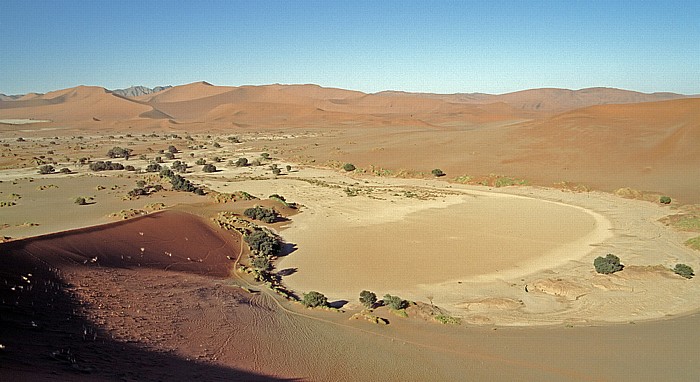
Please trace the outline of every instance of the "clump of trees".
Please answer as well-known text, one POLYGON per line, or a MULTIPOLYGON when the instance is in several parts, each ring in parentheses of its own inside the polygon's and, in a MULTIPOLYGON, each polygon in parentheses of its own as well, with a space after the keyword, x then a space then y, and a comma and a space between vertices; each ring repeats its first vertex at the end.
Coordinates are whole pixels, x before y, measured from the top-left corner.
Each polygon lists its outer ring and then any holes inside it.
POLYGON ((107 156, 110 158, 124 158, 128 160, 133 150, 119 147, 114 147, 107 152, 107 156))
POLYGON ((360 294, 359 299, 360 303, 368 309, 372 308, 377 301, 377 297, 375 293, 371 292, 372 291, 363 290, 360 294))
POLYGON ((261 256, 276 256, 279 252, 281 248, 281 243, 277 236, 267 230, 257 229, 244 236, 244 240, 255 254, 261 256))
POLYGON ((660 203, 665 204, 670 204, 672 200, 671 199, 670 197, 666 196, 661 196, 659 200, 660 203))
POLYGON ((268 223, 274 223, 278 219, 278 215, 277 211, 271 208, 266 208, 259 206, 254 206, 256 207, 249 208, 244 211, 245 216, 255 220, 259 220, 268 223))
POLYGON ((404 300, 397 296, 393 296, 389 294, 386 294, 383 299, 383 303, 387 306, 391 308, 391 309, 398 310, 406 308, 408 304, 408 302, 404 300))
POLYGON ((694 274, 694 273, 693 269, 689 266, 685 264, 676 264, 674 268, 673 269, 674 273, 675 273, 687 279, 693 278, 694 274))
POLYGON ((184 172, 183 173, 187 171, 187 164, 178 160, 177 160, 172 163, 171 168, 172 170, 180 172, 184 172))
POLYGON ((92 171, 102 171, 119 170, 123 170, 124 166, 121 163, 108 161, 97 161, 89 164, 89 169, 92 171))
POLYGON ((432 175, 434 175, 436 177, 441 177, 445 175, 445 174, 441 169, 437 168, 431 171, 432 175))
POLYGON ((172 189, 178 191, 190 192, 194 193, 198 195, 204 195, 205 193, 203 189, 195 186, 188 180, 178 174, 173 174, 170 178, 172 189))
POLYGON ((51 165, 46 164, 39 167, 38 172, 40 174, 50 174, 55 172, 55 168, 51 165))
POLYGON ((345 163, 343 166, 343 170, 347 171, 348 172, 353 171, 357 168, 351 163, 345 163))
POLYGON ((612 254, 607 254, 606 257, 597 257, 594 261, 594 266, 597 273, 604 274, 611 274, 618 271, 622 270, 624 266, 620 262, 620 258, 612 254))
POLYGON ((212 164, 206 164, 202 167, 202 171, 207 173, 216 172, 217 170, 216 166, 215 166, 212 164))
POLYGON ((302 301, 303 305, 307 307, 319 307, 319 306, 323 307, 328 306, 328 301, 325 295, 319 292, 311 291, 311 292, 304 294, 302 301))

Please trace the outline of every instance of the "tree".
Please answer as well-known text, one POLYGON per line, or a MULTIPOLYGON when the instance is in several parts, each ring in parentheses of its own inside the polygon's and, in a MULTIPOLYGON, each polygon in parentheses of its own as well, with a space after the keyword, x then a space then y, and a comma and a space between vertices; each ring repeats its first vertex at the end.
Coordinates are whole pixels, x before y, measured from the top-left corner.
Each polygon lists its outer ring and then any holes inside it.
POLYGON ((217 170, 217 168, 212 164, 206 164, 202 167, 202 171, 207 173, 216 172, 217 170))
POLYGON ((235 163, 235 166, 240 167, 244 167, 248 165, 248 161, 247 158, 241 157, 243 158, 239 158, 235 163))
POLYGON ((671 202, 671 198, 667 196, 661 196, 659 200, 660 203, 665 204, 670 204, 671 202))
POLYGON ((171 166, 171 169, 179 172, 186 172, 187 170, 187 164, 178 160, 177 160, 173 162, 171 166))
POLYGON ((676 264, 674 268, 673 269, 674 273, 675 273, 687 279, 693 278, 694 274, 694 273, 693 269, 689 266, 685 264, 676 264))
POLYGON ((268 159, 270 158, 270 154, 266 152, 265 152, 261 154, 261 157, 264 159, 268 159))
POLYGON ((389 294, 386 294, 383 299, 384 304, 391 308, 391 309, 398 310, 405 308, 407 306, 407 302, 399 297, 397 296, 393 296, 389 294))
POLYGON ((252 219, 262 221, 266 223, 274 223, 278 217, 278 212, 271 208, 265 208, 260 206, 256 206, 251 208, 244 210, 244 215, 252 219))
POLYGON ((368 309, 370 308, 377 302, 377 298, 376 294, 370 291, 364 290, 360 293, 359 301, 368 309))
POLYGON ((622 270, 623 266, 620 262, 620 258, 612 254, 607 254, 605 258, 601 257, 597 257, 594 261, 594 265, 596 272, 603 274, 611 274, 618 271, 622 270))
POLYGON ((160 164, 156 163, 151 163, 146 167, 146 171, 149 172, 157 172, 161 171, 162 168, 160 164))
POLYGON ((251 262, 251 265, 255 268, 262 271, 268 271, 271 269, 271 265, 270 261, 267 257, 263 256, 255 256, 251 262))
POLYGON ((49 164, 40 166, 38 172, 41 174, 50 174, 54 172, 55 172, 55 168, 51 165, 47 165, 49 164))
POLYGON ((286 165, 286 168, 287 172, 291 172, 292 168, 292 166, 290 165, 286 165))
POLYGON ((351 163, 347 163, 343 165, 343 169, 348 172, 353 171, 357 168, 352 164, 351 163))
POLYGON ((430 172, 436 177, 440 177, 445 175, 445 173, 440 169, 436 169, 438 168, 434 169, 430 172))
POLYGON ((311 291, 310 293, 304 294, 302 302, 306 307, 310 307, 327 306, 328 302, 326 296, 320 293, 315 291, 311 291))
POLYGON ((173 160, 175 158, 174 154, 170 152, 166 152, 164 155, 167 160, 173 160))
POLYGON ((64 174, 69 174, 73 172, 69 169, 70 168, 65 167, 63 168, 61 168, 60 172, 64 174))
POLYGON ((272 169, 272 171, 273 175, 277 176, 281 174, 281 170, 279 168, 276 168, 272 169))
POLYGON ((168 152, 174 154, 178 152, 179 151, 175 146, 171 145, 167 148, 168 152))
POLYGON ((202 165, 206 164, 206 160, 203 158, 198 159, 195 163, 197 165, 202 165))
POLYGON ((107 152, 107 156, 110 158, 115 158, 122 157, 126 159, 127 160, 131 155, 132 149, 127 149, 119 147, 114 147, 107 152))

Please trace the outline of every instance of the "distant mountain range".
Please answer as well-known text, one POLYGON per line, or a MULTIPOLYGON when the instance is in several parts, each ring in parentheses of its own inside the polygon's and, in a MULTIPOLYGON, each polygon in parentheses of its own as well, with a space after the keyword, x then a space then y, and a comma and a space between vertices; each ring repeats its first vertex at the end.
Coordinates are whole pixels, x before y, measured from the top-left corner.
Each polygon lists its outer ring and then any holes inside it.
POLYGON ((118 95, 125 97, 135 97, 159 92, 173 87, 169 85, 167 86, 159 86, 152 88, 141 86, 132 86, 128 88, 122 89, 116 89, 112 90, 112 93, 118 95))

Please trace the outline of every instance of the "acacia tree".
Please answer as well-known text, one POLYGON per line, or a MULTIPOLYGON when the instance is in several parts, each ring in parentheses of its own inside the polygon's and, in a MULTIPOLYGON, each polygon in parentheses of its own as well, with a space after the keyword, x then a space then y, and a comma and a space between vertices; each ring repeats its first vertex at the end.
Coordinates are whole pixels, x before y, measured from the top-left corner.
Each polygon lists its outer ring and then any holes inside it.
POLYGON ((328 306, 328 302, 326 296, 319 292, 313 291, 303 295, 302 303, 307 307, 316 307, 321 306, 323 307, 328 306))
POLYGON ((377 298, 376 294, 370 291, 364 290, 360 293, 359 301, 368 309, 370 308, 377 302, 377 298))

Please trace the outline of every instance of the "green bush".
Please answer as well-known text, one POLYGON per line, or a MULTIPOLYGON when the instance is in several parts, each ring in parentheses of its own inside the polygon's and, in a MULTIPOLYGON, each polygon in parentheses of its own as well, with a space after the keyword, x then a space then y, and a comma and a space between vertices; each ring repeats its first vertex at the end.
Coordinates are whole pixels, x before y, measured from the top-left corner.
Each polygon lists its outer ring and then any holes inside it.
POLYGON ((206 160, 202 158, 198 159, 195 163, 197 165, 202 165, 206 164, 206 160))
POLYGON ((343 165, 343 170, 348 171, 346 172, 354 171, 356 168, 353 164, 349 163, 347 163, 343 165))
POLYGON ((241 157, 243 158, 239 158, 235 163, 235 166, 240 167, 244 167, 248 165, 248 161, 247 158, 241 157))
POLYGON ((660 203, 665 204, 670 204, 671 202, 671 198, 667 196, 661 196, 659 200, 660 203))
POLYGON ((377 302, 377 297, 375 293, 365 290, 364 290, 360 293, 359 300, 365 307, 369 309, 370 308, 377 302))
POLYGON ((270 232, 260 229, 258 229, 244 236, 244 241, 248 244, 252 251, 261 256, 273 256, 277 255, 281 248, 281 244, 278 238, 270 232))
POLYGON ((160 164, 156 163, 152 163, 148 165, 145 170, 148 172, 160 172, 162 168, 160 164))
POLYGON ((611 274, 615 272, 619 271, 623 269, 623 265, 620 263, 620 259, 616 256, 612 254, 607 254, 605 258, 601 257, 597 257, 594 261, 594 265, 596 272, 603 274, 611 274))
POLYGON ((271 269, 271 265, 270 261, 267 257, 263 256, 255 256, 251 262, 251 265, 255 268, 262 271, 267 271, 271 269))
POLYGON ((255 207, 246 209, 244 212, 244 215, 252 219, 262 221, 266 223, 274 223, 278 217, 278 213, 274 209, 261 207, 256 205, 255 207))
POLYGON ((67 174, 73 173, 72 172, 69 168, 65 167, 63 168, 61 168, 60 173, 67 174))
POLYGON ((92 171, 102 171, 119 170, 123 170, 124 168, 125 167, 121 164, 116 162, 113 163, 109 161, 98 161, 90 163, 89 168, 92 171))
POLYGON ((408 305, 407 301, 404 300, 397 296, 393 296, 389 294, 386 294, 383 299, 384 304, 392 309, 397 310, 404 309, 408 305))
POLYGON ((114 147, 107 152, 107 156, 110 158, 115 158, 122 157, 128 160, 128 159, 131 155, 132 149, 126 149, 119 147, 114 147))
POLYGON ((202 171, 207 173, 216 172, 217 170, 217 168, 212 164, 206 164, 202 167, 202 171))
POLYGON ((304 294, 302 302, 306 307, 310 307, 327 306, 328 304, 327 298, 321 293, 315 291, 311 291, 311 292, 304 294))
POLYGON ((178 150, 175 146, 171 145, 167 148, 168 152, 174 154, 178 152, 178 150))
POLYGON ((676 264, 674 268, 673 269, 674 273, 675 273, 687 279, 693 278, 694 274, 693 269, 689 266, 685 264, 676 264))

